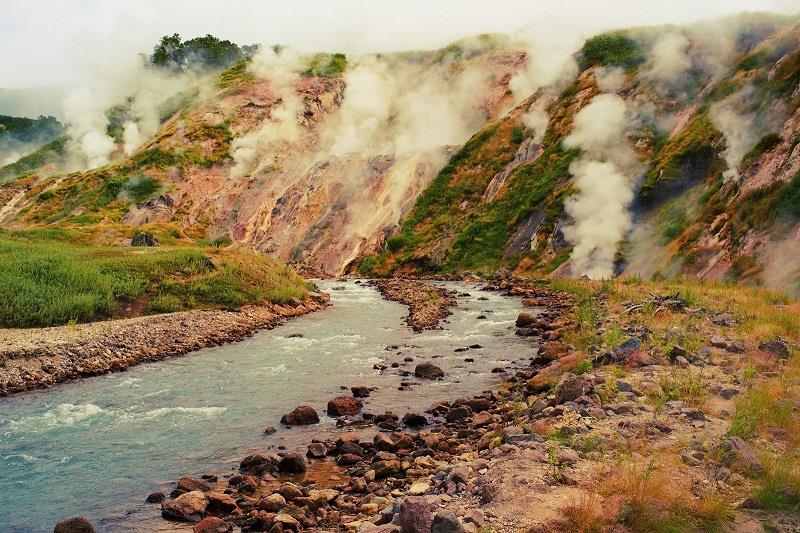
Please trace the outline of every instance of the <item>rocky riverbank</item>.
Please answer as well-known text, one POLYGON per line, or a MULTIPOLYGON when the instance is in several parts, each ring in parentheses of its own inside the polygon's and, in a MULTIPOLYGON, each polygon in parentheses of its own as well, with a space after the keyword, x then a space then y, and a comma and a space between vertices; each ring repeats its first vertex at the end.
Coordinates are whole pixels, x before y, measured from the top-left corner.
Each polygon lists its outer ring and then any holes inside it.
POLYGON ((288 318, 312 312, 328 305, 328 294, 310 293, 304 301, 296 300, 285 305, 246 306, 236 310, 200 310, 49 328, 0 330, 0 395, 47 387, 70 380, 124 370, 134 365, 181 355, 203 348, 238 341, 253 335, 258 330, 276 326, 288 318))
MULTIPOLYGON (((195 532, 228 531, 235 525, 246 531, 346 530, 391 532, 472 531, 491 524, 507 531, 502 518, 476 508, 466 509, 462 498, 472 494, 488 504, 499 487, 482 482, 496 460, 498 447, 505 442, 525 445, 543 442, 543 438, 520 431, 504 438, 506 428, 513 424, 517 413, 508 391, 523 384, 536 372, 527 365, 509 361, 508 367, 494 369, 506 378, 502 389, 468 398, 449 399, 437 402, 424 412, 390 412, 379 414, 362 412, 362 398, 370 394, 368 388, 353 386, 349 394, 330 399, 326 415, 335 418, 342 431, 337 437, 309 442, 308 449, 250 455, 241 461, 237 475, 183 477, 170 492, 152 493, 147 500, 161 505, 164 519, 196 522, 195 532)), ((535 308, 521 316, 536 317, 537 323, 528 322, 518 333, 556 340, 571 326, 563 312, 571 308, 571 299, 546 290, 504 285, 509 295, 523 296, 526 304, 535 308), (560 322, 561 330, 549 326, 560 322), (545 323, 547 331, 538 328, 545 323)), ((281 420, 286 427, 318 424, 322 415, 307 406, 299 406, 281 420)), ((443 376, 432 363, 419 363, 414 372, 419 379, 438 379, 443 376)), ((414 289, 403 283, 405 294, 414 289)), ((499 286, 487 286, 487 290, 498 290, 499 286)))
MULTIPOLYGON (((436 402, 423 412, 364 413, 361 399, 371 391, 359 386, 329 402, 327 416, 335 418, 342 432, 332 438, 311 441, 306 449, 254 454, 243 459, 235 474, 185 477, 167 491, 150 494, 148 501, 159 505, 163 518, 195 523, 195 532, 231 531, 235 525, 246 531, 352 531, 368 533, 634 531, 654 531, 653 524, 676 524, 694 531, 794 531, 800 525, 795 512, 772 508, 757 487, 763 478, 781 486, 780 499, 792 509, 800 500, 788 474, 769 474, 782 465, 759 453, 753 430, 741 431, 742 418, 734 418, 738 399, 747 395, 754 378, 743 354, 754 354, 753 364, 768 376, 777 376, 798 350, 797 337, 756 342, 737 335, 753 325, 734 314, 691 305, 676 293, 654 294, 649 287, 604 285, 600 283, 566 282, 560 285, 571 293, 551 291, 513 280, 484 287, 522 297, 531 310, 518 315, 515 334, 532 338, 530 358, 495 369, 506 378, 493 392, 436 402)), ((324 415, 302 405, 282 419, 286 425, 313 425, 324 415)), ((790 428, 770 433, 768 449, 793 443, 790 428)), ((759 328, 782 321, 758 309, 759 328)), ((441 379, 435 368, 426 367, 417 377, 441 379)), ((775 303, 776 313, 787 311, 785 304, 775 303)))
POLYGON ((416 280, 394 278, 375 280, 371 282, 385 298, 405 304, 409 307, 409 313, 405 321, 415 332, 439 327, 440 322, 451 313, 450 308, 456 305, 456 297, 446 289, 416 280))

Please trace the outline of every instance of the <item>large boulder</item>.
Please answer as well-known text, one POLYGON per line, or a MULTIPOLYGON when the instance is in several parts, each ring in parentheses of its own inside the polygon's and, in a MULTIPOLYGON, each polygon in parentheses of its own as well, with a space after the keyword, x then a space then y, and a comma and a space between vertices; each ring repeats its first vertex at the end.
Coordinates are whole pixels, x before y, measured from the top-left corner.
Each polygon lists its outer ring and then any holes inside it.
POLYGON ((310 406, 306 405, 302 405, 297 407, 289 413, 285 414, 281 419, 281 423, 288 426, 303 425, 309 425, 319 423, 320 419, 318 413, 310 406))
POLYGON ((556 404, 561 404, 565 402, 572 401, 590 391, 592 387, 592 383, 586 378, 582 376, 577 376, 571 373, 566 373, 560 378, 555 390, 555 397, 556 404))
POLYGON ((73 517, 57 523, 54 529, 54 533, 96 533, 95 529, 89 520, 83 517, 73 517))
POLYGON ((162 516, 167 519, 190 522, 199 522, 203 517, 206 511, 209 501, 207 496, 204 492, 198 491, 192 491, 183 494, 172 500, 162 502, 162 516))
POLYGON ((444 373, 441 368, 429 362, 424 362, 417 365, 415 369, 415 375, 420 378, 427 379, 438 379, 444 376, 444 373))
POLYGON ((518 316, 515 323, 516 327, 520 327, 521 328, 530 326, 537 322, 537 318, 531 314, 526 312, 521 312, 518 316))
POLYGON ((330 400, 327 405, 327 411, 329 416, 337 417, 354 415, 361 411, 362 405, 361 401, 354 397, 350 396, 339 396, 330 400))
POLYGON ((432 513, 434 506, 423 496, 410 496, 403 499, 399 506, 398 519, 398 524, 401 526, 403 533, 431 533, 432 525, 432 513))

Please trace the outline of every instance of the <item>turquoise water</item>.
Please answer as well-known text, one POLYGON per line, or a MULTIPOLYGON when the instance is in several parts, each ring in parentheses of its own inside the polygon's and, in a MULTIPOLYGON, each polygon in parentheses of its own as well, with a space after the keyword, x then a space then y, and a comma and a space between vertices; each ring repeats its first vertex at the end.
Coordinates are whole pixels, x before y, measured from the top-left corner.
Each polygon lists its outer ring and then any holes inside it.
POLYGON ((511 327, 520 307, 517 301, 462 285, 447 285, 472 294, 462 299, 443 330, 413 334, 401 323, 407 308, 382 299, 374 289, 362 284, 327 281, 319 284, 332 295, 333 306, 235 344, 201 350, 188 356, 134 367, 126 372, 91 378, 50 389, 0 399, 0 529, 4 532, 51 531, 56 521, 75 515, 89 516, 101 531, 133 531, 174 530, 177 526, 159 519, 159 507, 142 503, 148 493, 166 487, 181 476, 230 471, 246 453, 281 445, 302 450, 312 434, 336 431, 333 420, 323 416, 321 425, 310 430, 290 429, 267 437, 262 432, 268 424, 279 428, 280 416, 298 404, 309 403, 322 412, 328 399, 340 393, 340 387, 361 384, 380 387, 365 403, 365 412, 422 410, 436 400, 477 393, 487 388, 493 378, 490 370, 505 361, 530 356, 531 340, 514 336, 511 327), (393 368, 381 375, 372 368, 375 363, 402 362, 407 355, 416 359, 404 367, 410 371, 418 361, 432 360, 447 372, 447 381, 422 383, 405 392, 396 390, 401 378, 393 368), (456 354, 453 348, 479 343, 484 348, 456 354), (464 363, 465 356, 474 358, 476 363, 464 363))

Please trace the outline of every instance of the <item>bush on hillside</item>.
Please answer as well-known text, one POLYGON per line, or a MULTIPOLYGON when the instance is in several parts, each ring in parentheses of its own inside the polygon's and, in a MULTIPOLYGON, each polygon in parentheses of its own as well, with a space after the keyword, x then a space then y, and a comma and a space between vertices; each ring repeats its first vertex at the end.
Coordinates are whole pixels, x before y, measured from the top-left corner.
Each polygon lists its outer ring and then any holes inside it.
POLYGON ((628 68, 635 67, 644 61, 644 55, 636 41, 622 33, 610 33, 599 35, 588 39, 579 53, 579 62, 582 70, 595 65, 628 68))

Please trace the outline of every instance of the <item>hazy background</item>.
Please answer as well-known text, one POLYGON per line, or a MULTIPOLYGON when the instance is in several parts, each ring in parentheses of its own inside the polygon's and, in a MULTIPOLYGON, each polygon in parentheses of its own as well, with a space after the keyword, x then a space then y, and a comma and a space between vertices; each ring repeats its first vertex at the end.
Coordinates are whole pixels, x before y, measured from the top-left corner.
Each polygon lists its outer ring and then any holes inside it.
POLYGON ((82 84, 99 69, 115 70, 119 65, 119 59, 150 51, 160 36, 177 32, 187 39, 208 33, 240 43, 288 44, 300 51, 369 52, 435 48, 467 35, 486 32, 513 32, 528 24, 542 24, 585 36, 610 27, 682 22, 740 12, 761 10, 789 13, 800 11, 800 0, 674 0, 667 2, 632 0, 506 0, 500 1, 462 0, 289 0, 199 0, 183 1, 149 0, 4 0, 0 20, 0 48, 3 52, 0 73, 0 88, 76 86, 82 84))

